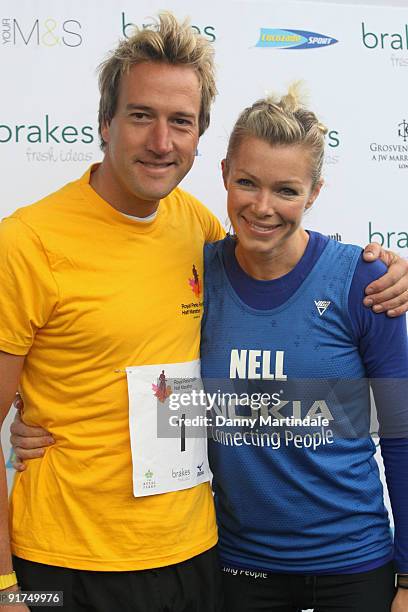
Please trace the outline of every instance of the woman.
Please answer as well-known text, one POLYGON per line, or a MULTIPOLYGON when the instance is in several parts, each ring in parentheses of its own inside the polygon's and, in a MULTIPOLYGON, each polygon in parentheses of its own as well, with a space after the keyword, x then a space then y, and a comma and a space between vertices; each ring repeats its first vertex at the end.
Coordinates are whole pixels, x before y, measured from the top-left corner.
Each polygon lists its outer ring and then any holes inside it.
POLYGON ((393 319, 374 315, 361 304, 364 287, 382 273, 382 264, 365 265, 358 247, 340 244, 301 226, 303 214, 312 206, 322 186, 321 172, 326 128, 299 103, 295 86, 281 100, 263 99, 242 112, 233 130, 222 169, 228 196, 228 212, 235 234, 206 247, 205 311, 201 345, 202 375, 207 391, 234 392, 234 400, 218 404, 212 426, 208 453, 213 474, 227 612, 269 610, 284 612, 310 607, 316 611, 400 612, 408 610, 408 577, 401 577, 395 598, 392 539, 370 432, 368 377, 373 383, 382 434, 381 444, 396 526, 395 564, 398 572, 408 573, 408 519, 407 510, 408 424, 404 402, 407 391, 408 353, 405 317, 393 319), (241 399, 245 394, 254 400, 252 407, 241 399))

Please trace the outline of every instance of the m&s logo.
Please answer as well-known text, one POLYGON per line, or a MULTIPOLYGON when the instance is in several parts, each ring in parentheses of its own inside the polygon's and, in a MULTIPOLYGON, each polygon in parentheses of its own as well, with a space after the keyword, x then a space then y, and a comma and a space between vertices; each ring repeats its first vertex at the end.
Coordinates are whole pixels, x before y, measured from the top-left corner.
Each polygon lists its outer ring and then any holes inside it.
POLYGON ((54 47, 60 45, 68 47, 77 47, 81 45, 83 40, 81 33, 82 27, 80 21, 73 19, 69 19, 60 23, 52 18, 45 19, 42 23, 38 18, 31 22, 27 21, 18 20, 14 18, 2 18, 0 26, 1 28, 1 39, 3 45, 20 46, 27 46, 32 45, 48 47, 54 47))
POLYGON ((299 50, 317 48, 332 45, 338 42, 335 38, 309 31, 281 29, 277 29, 261 28, 259 39, 255 47, 269 47, 289 50, 294 49, 299 50))

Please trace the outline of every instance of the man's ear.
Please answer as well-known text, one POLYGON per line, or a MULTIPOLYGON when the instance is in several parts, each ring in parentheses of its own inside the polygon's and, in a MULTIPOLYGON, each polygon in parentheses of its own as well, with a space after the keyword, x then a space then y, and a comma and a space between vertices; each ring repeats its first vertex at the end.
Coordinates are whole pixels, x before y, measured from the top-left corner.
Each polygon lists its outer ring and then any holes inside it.
POLYGON ((307 203, 305 208, 307 209, 311 208, 314 202, 317 198, 323 186, 324 182, 323 178, 320 178, 318 182, 312 192, 307 203))
POLYGON ((221 166, 223 181, 225 189, 227 189, 228 169, 227 161, 224 157, 221 162, 221 166))
POLYGON ((104 142, 107 143, 109 142, 109 133, 110 123, 104 122, 101 128, 101 135, 104 142))

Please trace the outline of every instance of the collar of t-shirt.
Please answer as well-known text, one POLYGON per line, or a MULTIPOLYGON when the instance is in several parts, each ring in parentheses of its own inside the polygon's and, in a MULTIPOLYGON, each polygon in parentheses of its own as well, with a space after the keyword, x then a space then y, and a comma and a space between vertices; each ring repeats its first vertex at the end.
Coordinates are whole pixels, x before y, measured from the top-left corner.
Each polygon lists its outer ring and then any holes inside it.
POLYGON ((236 240, 231 235, 224 240, 222 257, 225 269, 229 280, 233 288, 243 302, 252 308, 266 310, 278 307, 289 299, 309 274, 323 251, 328 241, 328 237, 316 232, 308 231, 309 239, 305 252, 295 267, 287 274, 279 278, 271 280, 260 280, 252 278, 240 267, 235 255, 236 240))
POLYGON ((140 217, 133 215, 127 214, 120 211, 122 215, 132 220, 139 222, 143 222, 143 223, 152 221, 156 218, 158 210, 156 210, 150 215, 146 217, 140 217))

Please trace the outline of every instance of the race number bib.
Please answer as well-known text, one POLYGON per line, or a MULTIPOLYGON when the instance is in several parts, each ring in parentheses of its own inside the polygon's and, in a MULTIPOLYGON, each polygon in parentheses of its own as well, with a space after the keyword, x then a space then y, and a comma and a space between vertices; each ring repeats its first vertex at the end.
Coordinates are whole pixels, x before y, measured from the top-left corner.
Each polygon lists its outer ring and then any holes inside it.
MULTIPOLYGON (((200 361, 196 360, 191 362, 142 366, 133 366, 126 368, 129 400, 129 422, 133 472, 133 492, 135 497, 151 495, 191 488, 210 479, 207 455, 207 441, 205 427, 194 430, 194 435, 190 435, 185 425, 187 408, 177 401, 183 396, 185 405, 188 405, 188 397, 194 389, 198 393, 202 387, 200 372, 200 361)), ((205 407, 196 407, 194 414, 200 419, 199 412, 204 413, 205 407)))

